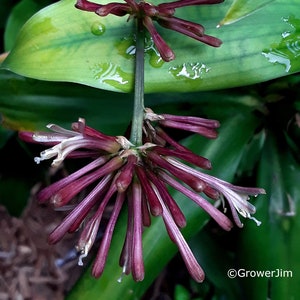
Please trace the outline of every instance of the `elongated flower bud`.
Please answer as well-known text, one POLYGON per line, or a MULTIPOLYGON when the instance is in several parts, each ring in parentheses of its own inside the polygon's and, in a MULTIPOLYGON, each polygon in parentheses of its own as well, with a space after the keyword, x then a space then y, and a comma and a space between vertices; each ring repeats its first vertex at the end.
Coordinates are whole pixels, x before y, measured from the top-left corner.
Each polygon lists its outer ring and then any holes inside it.
MULTIPOLYGON (((217 206, 220 202, 229 206, 236 226, 243 227, 238 215, 252 219, 259 225, 259 221, 254 218, 255 208, 249 201, 249 196, 265 193, 263 189, 236 186, 200 171, 197 167, 211 169, 211 164, 209 160, 192 152, 166 133, 162 128, 169 126, 183 130, 194 131, 211 138, 219 124, 214 120, 165 114, 158 115, 146 108, 142 138, 144 143, 138 146, 134 145, 123 136, 113 137, 87 126, 82 118, 72 124, 72 131, 53 124, 47 127, 55 132, 22 133, 18 135, 27 142, 40 143, 50 147, 34 160, 38 163, 46 159, 52 159, 55 167, 68 158, 84 158, 90 160, 87 164, 76 171, 43 189, 37 195, 40 202, 51 201, 55 207, 65 207, 72 201, 72 209, 63 220, 50 234, 48 240, 50 244, 58 242, 67 234, 80 230, 80 237, 76 247, 79 253, 79 265, 83 264, 86 257, 101 233, 102 239, 92 270, 93 276, 98 277, 103 273, 115 225, 124 203, 128 205, 128 216, 126 236, 119 262, 122 269, 121 281, 123 276, 131 273, 135 281, 141 281, 145 276, 142 239, 143 227, 151 225, 151 216, 161 216, 171 240, 176 244, 190 274, 198 283, 204 280, 204 273, 180 231, 188 222, 181 208, 173 197, 168 188, 174 188, 202 208, 225 230, 230 230, 233 225, 230 219, 217 206), (204 194, 212 199, 203 198, 204 194), (109 214, 108 221, 103 219, 109 214)), ((85 2, 89 9, 95 7, 85 2)), ((163 8, 166 15, 169 8, 163 8)), ((130 0, 125 1, 133 5, 130 0)), ((152 7, 146 8, 151 11, 152 7)))
POLYGON ((149 32, 158 51, 164 61, 168 62, 175 59, 175 55, 173 51, 158 32, 154 25, 154 20, 161 26, 180 33, 213 47, 218 47, 223 43, 219 39, 205 34, 205 31, 203 26, 199 24, 178 18, 174 16, 176 9, 181 7, 208 4, 214 4, 223 2, 223 0, 217 0, 213 1, 207 0, 199 1, 193 0, 185 1, 181 0, 167 3, 162 3, 156 6, 149 2, 143 1, 125 0, 125 3, 112 2, 107 4, 101 4, 95 3, 85 0, 78 0, 74 7, 84 11, 93 12, 102 17, 104 17, 110 14, 121 17, 128 14, 130 19, 136 18, 141 19, 144 26, 149 32))

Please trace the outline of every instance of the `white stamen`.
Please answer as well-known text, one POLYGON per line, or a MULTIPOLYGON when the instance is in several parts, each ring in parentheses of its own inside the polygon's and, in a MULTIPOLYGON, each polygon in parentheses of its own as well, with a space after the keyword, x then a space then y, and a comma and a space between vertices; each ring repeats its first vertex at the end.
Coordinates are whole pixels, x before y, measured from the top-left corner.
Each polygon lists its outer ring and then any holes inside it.
POLYGON ((260 226, 262 222, 251 216, 248 217, 248 218, 253 220, 254 222, 255 220, 256 225, 259 226, 260 226))
MULTIPOLYGON (((246 218, 254 220, 258 226, 262 223, 250 215, 256 212, 255 206, 249 202, 249 195, 234 191, 234 190, 227 185, 224 181, 193 169, 190 167, 183 164, 172 158, 166 159, 172 164, 177 167, 187 172, 191 172, 199 178, 207 182, 214 188, 221 192, 226 199, 231 202, 239 214, 246 218)), ((222 204, 225 200, 221 198, 222 204)))
POLYGON ((78 263, 79 266, 83 266, 83 262, 82 259, 86 257, 87 257, 88 253, 88 249, 87 244, 81 251, 81 255, 79 256, 78 263))
POLYGON ((41 164, 39 163, 43 160, 39 157, 34 157, 34 162, 37 164, 41 164))
POLYGON ((122 283, 122 281, 125 275, 126 269, 126 262, 123 266, 122 270, 122 274, 121 275, 118 279, 117 282, 122 283))

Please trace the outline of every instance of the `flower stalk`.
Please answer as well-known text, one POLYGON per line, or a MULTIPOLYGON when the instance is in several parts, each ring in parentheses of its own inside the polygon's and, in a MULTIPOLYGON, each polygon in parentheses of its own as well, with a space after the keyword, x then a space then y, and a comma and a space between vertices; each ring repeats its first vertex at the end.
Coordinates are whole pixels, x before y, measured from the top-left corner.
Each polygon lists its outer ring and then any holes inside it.
POLYGON ((137 18, 136 43, 136 58, 135 63, 134 100, 134 104, 132 121, 130 141, 133 144, 137 146, 142 146, 142 133, 144 117, 144 45, 145 41, 144 28, 141 18, 137 18))

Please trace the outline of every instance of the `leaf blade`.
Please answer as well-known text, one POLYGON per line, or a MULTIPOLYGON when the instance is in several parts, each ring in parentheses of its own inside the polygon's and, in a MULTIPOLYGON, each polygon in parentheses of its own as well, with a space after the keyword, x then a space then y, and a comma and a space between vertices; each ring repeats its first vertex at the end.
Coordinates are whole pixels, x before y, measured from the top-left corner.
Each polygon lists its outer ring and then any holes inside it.
MULTIPOLYGON (((200 18, 208 34, 216 36, 223 40, 223 45, 219 48, 212 48, 186 37, 159 27, 161 34, 173 49, 177 58, 169 63, 163 63, 158 56, 152 41, 148 38, 145 56, 145 89, 147 93, 165 91, 182 92, 211 90, 246 85, 288 75, 300 70, 299 49, 295 48, 290 51, 290 45, 299 40, 300 25, 298 16, 291 17, 298 7, 298 1, 279 0, 269 4, 235 24, 215 28, 228 9, 230 2, 218 5, 178 9, 176 16, 198 22, 200 18), (288 38, 281 36, 287 32, 291 32, 288 38)), ((79 11, 74 8, 73 0, 65 0, 45 8, 28 21, 22 30, 14 48, 4 63, 2 67, 25 76, 46 80, 75 82, 98 88, 122 92, 128 92, 133 90, 134 38, 133 22, 126 23, 124 18, 112 16, 101 18, 92 13, 79 11), (91 31, 97 24, 106 28, 103 35, 95 35, 91 31)))

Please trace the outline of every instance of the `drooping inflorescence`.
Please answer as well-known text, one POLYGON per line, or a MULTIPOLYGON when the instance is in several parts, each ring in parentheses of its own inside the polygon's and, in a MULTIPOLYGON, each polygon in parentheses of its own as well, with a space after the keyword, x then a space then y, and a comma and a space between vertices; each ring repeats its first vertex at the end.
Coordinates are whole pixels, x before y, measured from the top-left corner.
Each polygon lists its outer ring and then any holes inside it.
POLYGON ((124 204, 128 205, 128 217, 126 237, 120 259, 120 263, 124 274, 132 273, 134 280, 141 281, 144 277, 144 268, 142 248, 142 234, 145 226, 150 226, 152 217, 161 216, 171 240, 176 244, 191 276, 198 282, 204 281, 204 273, 193 255, 180 230, 187 223, 184 214, 169 191, 168 187, 173 187, 200 206, 225 230, 230 230, 233 225, 231 220, 213 204, 217 200, 226 201, 231 209, 234 221, 238 227, 242 226, 238 213, 259 223, 252 215, 256 208, 248 201, 249 195, 256 195, 264 193, 263 189, 236 186, 202 172, 201 169, 211 169, 211 164, 209 160, 192 152, 170 136, 164 129, 168 127, 180 129, 200 134, 208 138, 217 138, 218 121, 200 118, 165 114, 156 114, 147 108, 144 115, 143 132, 143 144, 139 146, 134 145, 123 136, 108 136, 86 125, 83 118, 72 124, 72 130, 68 130, 52 124, 47 127, 55 132, 20 132, 20 138, 26 141, 44 144, 50 147, 34 159, 38 163, 46 159, 53 159, 52 166, 57 168, 66 158, 87 158, 91 161, 66 177, 41 190, 38 195, 39 202, 49 201, 56 207, 68 205, 73 198, 89 186, 89 193, 77 203, 74 209, 70 211, 63 221, 49 236, 49 243, 57 243, 67 232, 72 233, 84 224, 77 246, 81 254, 79 262, 87 255, 94 243, 105 211, 108 205, 113 205, 92 271, 95 277, 99 277, 103 272, 117 218, 124 204))

